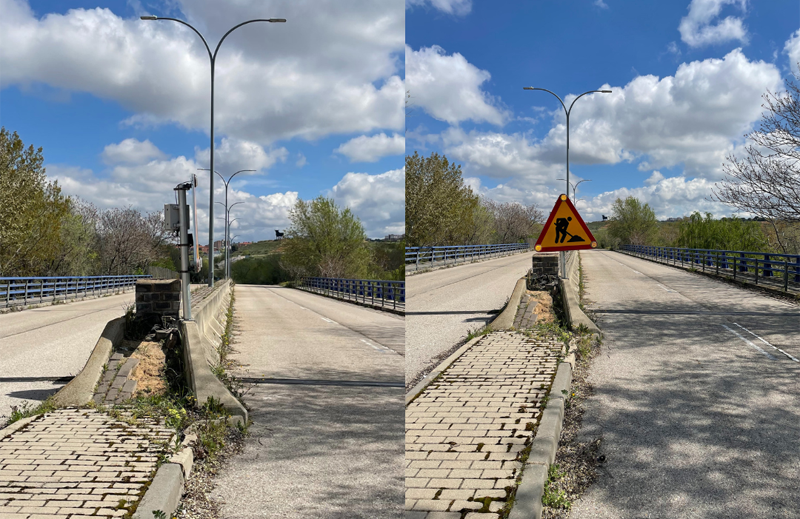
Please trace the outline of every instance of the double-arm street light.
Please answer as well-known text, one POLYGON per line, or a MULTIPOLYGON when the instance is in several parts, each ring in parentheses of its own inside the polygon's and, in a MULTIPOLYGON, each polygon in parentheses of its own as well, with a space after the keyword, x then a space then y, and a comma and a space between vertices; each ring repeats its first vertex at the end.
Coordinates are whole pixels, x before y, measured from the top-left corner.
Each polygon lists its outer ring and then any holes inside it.
MULTIPOLYGON (((244 172, 254 172, 257 170, 244 169, 246 170, 240 170, 234 173, 229 177, 227 181, 225 179, 219 172, 214 171, 222 180, 225 186, 225 202, 224 204, 226 213, 225 216, 226 227, 225 230, 225 239, 226 241, 228 236, 228 232, 227 223, 229 218, 228 205, 228 188, 233 178, 238 174, 244 172)), ((198 170, 210 170, 207 168, 198 168, 198 170)), ((213 266, 213 263, 209 262, 210 268, 213 266)), ((227 254, 226 256, 226 268, 227 266, 227 254)), ((213 217, 213 211, 210 216, 213 217)), ((227 273, 227 267, 226 270, 227 273)))
MULTIPOLYGON (((577 202, 577 186, 584 182, 588 181, 592 181, 589 179, 583 179, 574 184, 570 183, 568 183, 572 186, 573 190, 573 203, 576 204, 577 202)), ((560 178, 556 180, 565 180, 567 179, 560 178)))
MULTIPOLYGON (((548 92, 558 99, 565 111, 566 117, 566 131, 567 135, 566 142, 566 196, 569 197, 570 182, 569 181, 569 117, 575 102, 581 97, 590 93, 611 93, 611 90, 596 90, 584 92, 575 98, 570 105, 569 109, 567 109, 564 103, 558 95, 551 91, 546 89, 534 87, 524 87, 524 90, 539 90, 548 92)), ((559 254, 559 259, 561 275, 565 279, 567 278, 566 265, 566 259, 565 252, 561 251, 559 254)))
MULTIPOLYGON (((257 22, 280 23, 286 22, 286 19, 279 18, 261 19, 254 19, 243 22, 235 26, 226 32, 220 40, 212 54, 211 50, 207 42, 201 33, 190 24, 182 20, 174 18, 162 18, 152 16, 141 16, 140 20, 167 20, 176 22, 185 25, 194 31, 202 40, 208 53, 210 60, 211 83, 210 146, 210 171, 214 172, 214 92, 215 62, 218 51, 222 43, 229 34, 241 26, 257 22)), ((213 173, 210 173, 210 192, 209 215, 209 279, 208 284, 210 288, 214 286, 213 230, 214 180, 213 173)))
MULTIPOLYGON (((229 277, 229 251, 230 243, 229 239, 230 231, 230 224, 234 221, 238 220, 238 217, 230 221, 230 212, 235 205, 244 204, 244 201, 233 203, 229 208, 226 204, 225 207, 225 239, 224 243, 225 251, 225 272, 224 270, 225 277, 229 277)), ((215 202, 218 204, 223 205, 221 202, 215 202)))
POLYGON ((590 93, 611 93, 611 90, 596 90, 584 92, 575 98, 570 105, 569 109, 567 109, 564 103, 558 95, 551 91, 546 89, 533 87, 524 87, 524 90, 538 90, 545 91, 553 95, 558 99, 565 111, 566 115, 566 131, 567 135, 566 144, 566 192, 567 198, 569 194, 570 185, 569 180, 569 117, 574 103, 581 97, 590 93))

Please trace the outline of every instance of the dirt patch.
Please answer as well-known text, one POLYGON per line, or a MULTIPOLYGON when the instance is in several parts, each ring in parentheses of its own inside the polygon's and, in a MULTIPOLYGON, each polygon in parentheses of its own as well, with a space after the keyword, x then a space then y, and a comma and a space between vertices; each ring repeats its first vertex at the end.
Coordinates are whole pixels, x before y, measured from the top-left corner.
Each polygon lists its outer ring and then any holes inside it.
POLYGON ((553 300, 550 294, 544 291, 526 291, 530 299, 530 304, 537 303, 532 312, 537 316, 536 322, 551 322, 555 321, 555 316, 553 312, 553 300))
POLYGON ((160 342, 140 341, 123 341, 126 343, 133 343, 128 345, 123 344, 124 347, 132 348, 131 358, 139 359, 139 363, 132 371, 129 378, 137 381, 137 389, 133 396, 139 396, 162 395, 166 393, 167 388, 164 376, 165 356, 160 342))

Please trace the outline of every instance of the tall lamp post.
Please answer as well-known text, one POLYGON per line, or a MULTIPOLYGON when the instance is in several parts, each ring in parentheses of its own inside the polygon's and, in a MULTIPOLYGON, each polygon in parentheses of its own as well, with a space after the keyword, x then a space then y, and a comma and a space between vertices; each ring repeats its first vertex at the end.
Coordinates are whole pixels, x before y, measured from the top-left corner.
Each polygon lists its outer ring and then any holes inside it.
MULTIPOLYGON (((566 117, 566 132, 567 136, 566 143, 566 196, 569 197, 570 182, 569 181, 569 117, 575 102, 581 97, 590 93, 611 93, 611 90, 596 90, 584 92, 575 98, 570 105, 569 109, 567 109, 564 103, 558 95, 551 91, 546 89, 534 87, 524 87, 523 90, 536 90, 545 91, 553 95, 558 99, 565 111, 566 117)), ((566 257, 564 251, 559 251, 559 260, 561 273, 563 278, 567 279, 566 266, 566 257)))
MULTIPOLYGON (((228 212, 228 188, 233 178, 238 174, 244 172, 254 172, 257 170, 244 169, 246 170, 240 170, 234 173, 229 177, 227 181, 225 179, 219 172, 214 171, 222 180, 225 186, 225 204, 224 204, 226 212, 225 218, 225 222, 227 222, 229 217, 228 212)), ((198 168, 198 170, 209 170, 211 169, 205 168, 198 168)), ((227 241, 227 228, 226 226, 225 234, 225 238, 227 241)), ((210 217, 213 218, 213 210, 210 214, 210 217)), ((213 263, 210 262, 210 268, 213 268, 213 263)), ((212 207, 213 205, 213 196, 212 198, 212 207)), ((212 183, 212 190, 213 188, 213 181, 212 183)), ((213 175, 211 177, 213 180, 213 175)), ((227 262, 227 255, 226 260, 227 262)))
MULTIPOLYGON (((589 181, 591 181, 591 179, 583 179, 574 184, 570 183, 573 189, 573 203, 576 204, 577 202, 577 186, 584 182, 589 181)), ((556 180, 565 180, 567 179, 560 178, 556 180)))
MULTIPOLYGON (((176 22, 185 25, 194 31, 202 40, 208 53, 210 60, 211 83, 210 148, 210 170, 214 172, 214 92, 215 62, 218 51, 222 43, 229 34, 241 26, 257 22, 281 23, 286 22, 286 19, 279 18, 261 19, 254 19, 243 22, 235 26, 226 32, 221 39, 212 53, 207 42, 201 33, 190 24, 182 20, 174 18, 161 18, 152 15, 148 16, 141 16, 140 19, 148 21, 159 20, 167 20, 176 22)), ((210 173, 210 192, 209 215, 209 278, 208 287, 214 287, 213 229, 214 181, 213 173, 210 173)))
MULTIPOLYGON (((225 207, 225 216, 224 220, 225 224, 225 236, 224 240, 225 254, 225 277, 229 277, 229 268, 228 270, 229 262, 229 256, 228 252, 229 246, 229 239, 230 223, 233 223, 230 219, 230 211, 235 205, 244 204, 244 201, 233 203, 229 208, 226 204, 225 207)), ((223 205, 221 202, 215 202, 218 204, 223 205)), ((233 219, 233 221, 237 220, 239 218, 233 219)))

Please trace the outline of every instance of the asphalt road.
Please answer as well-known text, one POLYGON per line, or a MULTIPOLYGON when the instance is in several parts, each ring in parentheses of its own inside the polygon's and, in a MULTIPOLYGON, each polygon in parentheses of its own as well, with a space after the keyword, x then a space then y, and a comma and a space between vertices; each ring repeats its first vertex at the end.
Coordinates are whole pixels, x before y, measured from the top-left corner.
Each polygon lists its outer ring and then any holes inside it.
POLYGON ((429 371, 464 339, 470 331, 482 328, 489 321, 493 319, 509 298, 517 282, 531 267, 532 251, 498 259, 463 265, 411 276, 406 281, 406 342, 408 349, 405 366, 406 386, 411 386, 429 371))
POLYGON ((232 360, 242 364, 232 374, 253 381, 244 399, 251 410, 252 426, 243 453, 234 457, 219 474, 212 496, 223 501, 222 516, 230 518, 402 518, 404 501, 404 420, 403 359, 405 322, 402 317, 287 288, 237 285, 235 289, 235 322, 232 360))
POLYGON ((602 437, 601 452, 607 456, 596 483, 572 507, 571 519, 600 518, 800 518, 800 367, 800 341, 800 307, 706 277, 608 251, 582 252, 588 308, 596 313, 605 338, 601 353, 591 366, 589 380, 594 387, 583 419, 582 440, 602 437))
POLYGON ((35 406, 59 390, 70 379, 56 380, 77 375, 84 366, 107 322, 123 315, 127 305, 134 302, 135 294, 131 291, 124 294, 37 308, 0 315, 0 425, 9 416, 12 406, 20 406, 27 402, 35 406))

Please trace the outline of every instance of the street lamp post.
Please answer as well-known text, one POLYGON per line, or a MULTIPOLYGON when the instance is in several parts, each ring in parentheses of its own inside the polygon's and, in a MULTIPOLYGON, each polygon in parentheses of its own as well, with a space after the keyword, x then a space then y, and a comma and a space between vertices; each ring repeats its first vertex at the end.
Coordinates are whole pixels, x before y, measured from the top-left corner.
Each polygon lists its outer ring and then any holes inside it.
MULTIPOLYGON (((226 198, 225 210, 224 214, 225 214, 224 220, 225 226, 224 236, 225 258, 225 272, 224 270, 225 277, 229 277, 228 261, 229 259, 228 251, 229 245, 228 241, 229 237, 230 224, 231 222, 239 219, 230 220, 230 211, 235 205, 244 204, 244 201, 237 202, 233 204, 229 207, 227 205, 227 200, 226 198)), ((214 202, 218 204, 223 205, 221 202, 214 202)))
MULTIPOLYGON (((591 181, 591 179, 583 179, 574 184, 570 183, 573 189, 573 203, 576 204, 577 202, 577 186, 584 182, 589 181, 591 181)), ((567 179, 560 178, 556 180, 565 180, 567 179)))
MULTIPOLYGON (((149 16, 141 16, 140 19, 149 21, 156 20, 167 20, 176 22, 185 25, 194 31, 202 40, 208 53, 210 60, 211 83, 210 146, 210 171, 214 172, 214 92, 215 62, 218 51, 222 43, 229 34, 241 26, 256 22, 283 23, 286 19, 277 18, 263 19, 254 19, 243 22, 235 26, 226 32, 221 39, 212 53, 207 42, 200 32, 188 23, 182 20, 174 18, 161 18, 151 15, 149 16)), ((209 249, 211 253, 209 255, 209 288, 214 286, 213 230, 214 180, 213 173, 210 173, 210 192, 209 215, 209 249)))
MULTIPOLYGON (((229 177, 227 181, 225 179, 219 172, 214 171, 215 174, 219 175, 223 182, 225 186, 225 204, 224 204, 226 212, 225 219, 226 224, 229 218, 228 209, 228 188, 230 183, 234 177, 238 174, 242 172, 254 172, 257 170, 244 169, 246 170, 240 170, 236 172, 229 177)), ((226 226, 225 234, 225 238, 227 241, 227 228, 226 226)), ((210 170, 207 168, 198 168, 198 170, 210 170)), ((213 267, 213 263, 210 263, 210 268, 213 267)), ((213 211, 210 216, 213 218, 213 211)), ((227 262, 227 255, 226 260, 227 262)))
MULTIPOLYGON (((569 117, 575 102, 581 97, 590 93, 611 93, 611 90, 596 90, 584 92, 575 98, 570 105, 569 109, 567 109, 564 103, 558 95, 551 91, 546 89, 534 87, 524 87, 523 90, 539 90, 548 92, 558 99, 565 111, 566 117, 566 131, 567 135, 566 144, 566 196, 569 197, 570 182, 569 181, 569 117)), ((566 267, 566 257, 564 251, 559 251, 559 257, 560 269, 562 277, 565 279, 567 278, 566 267)))

